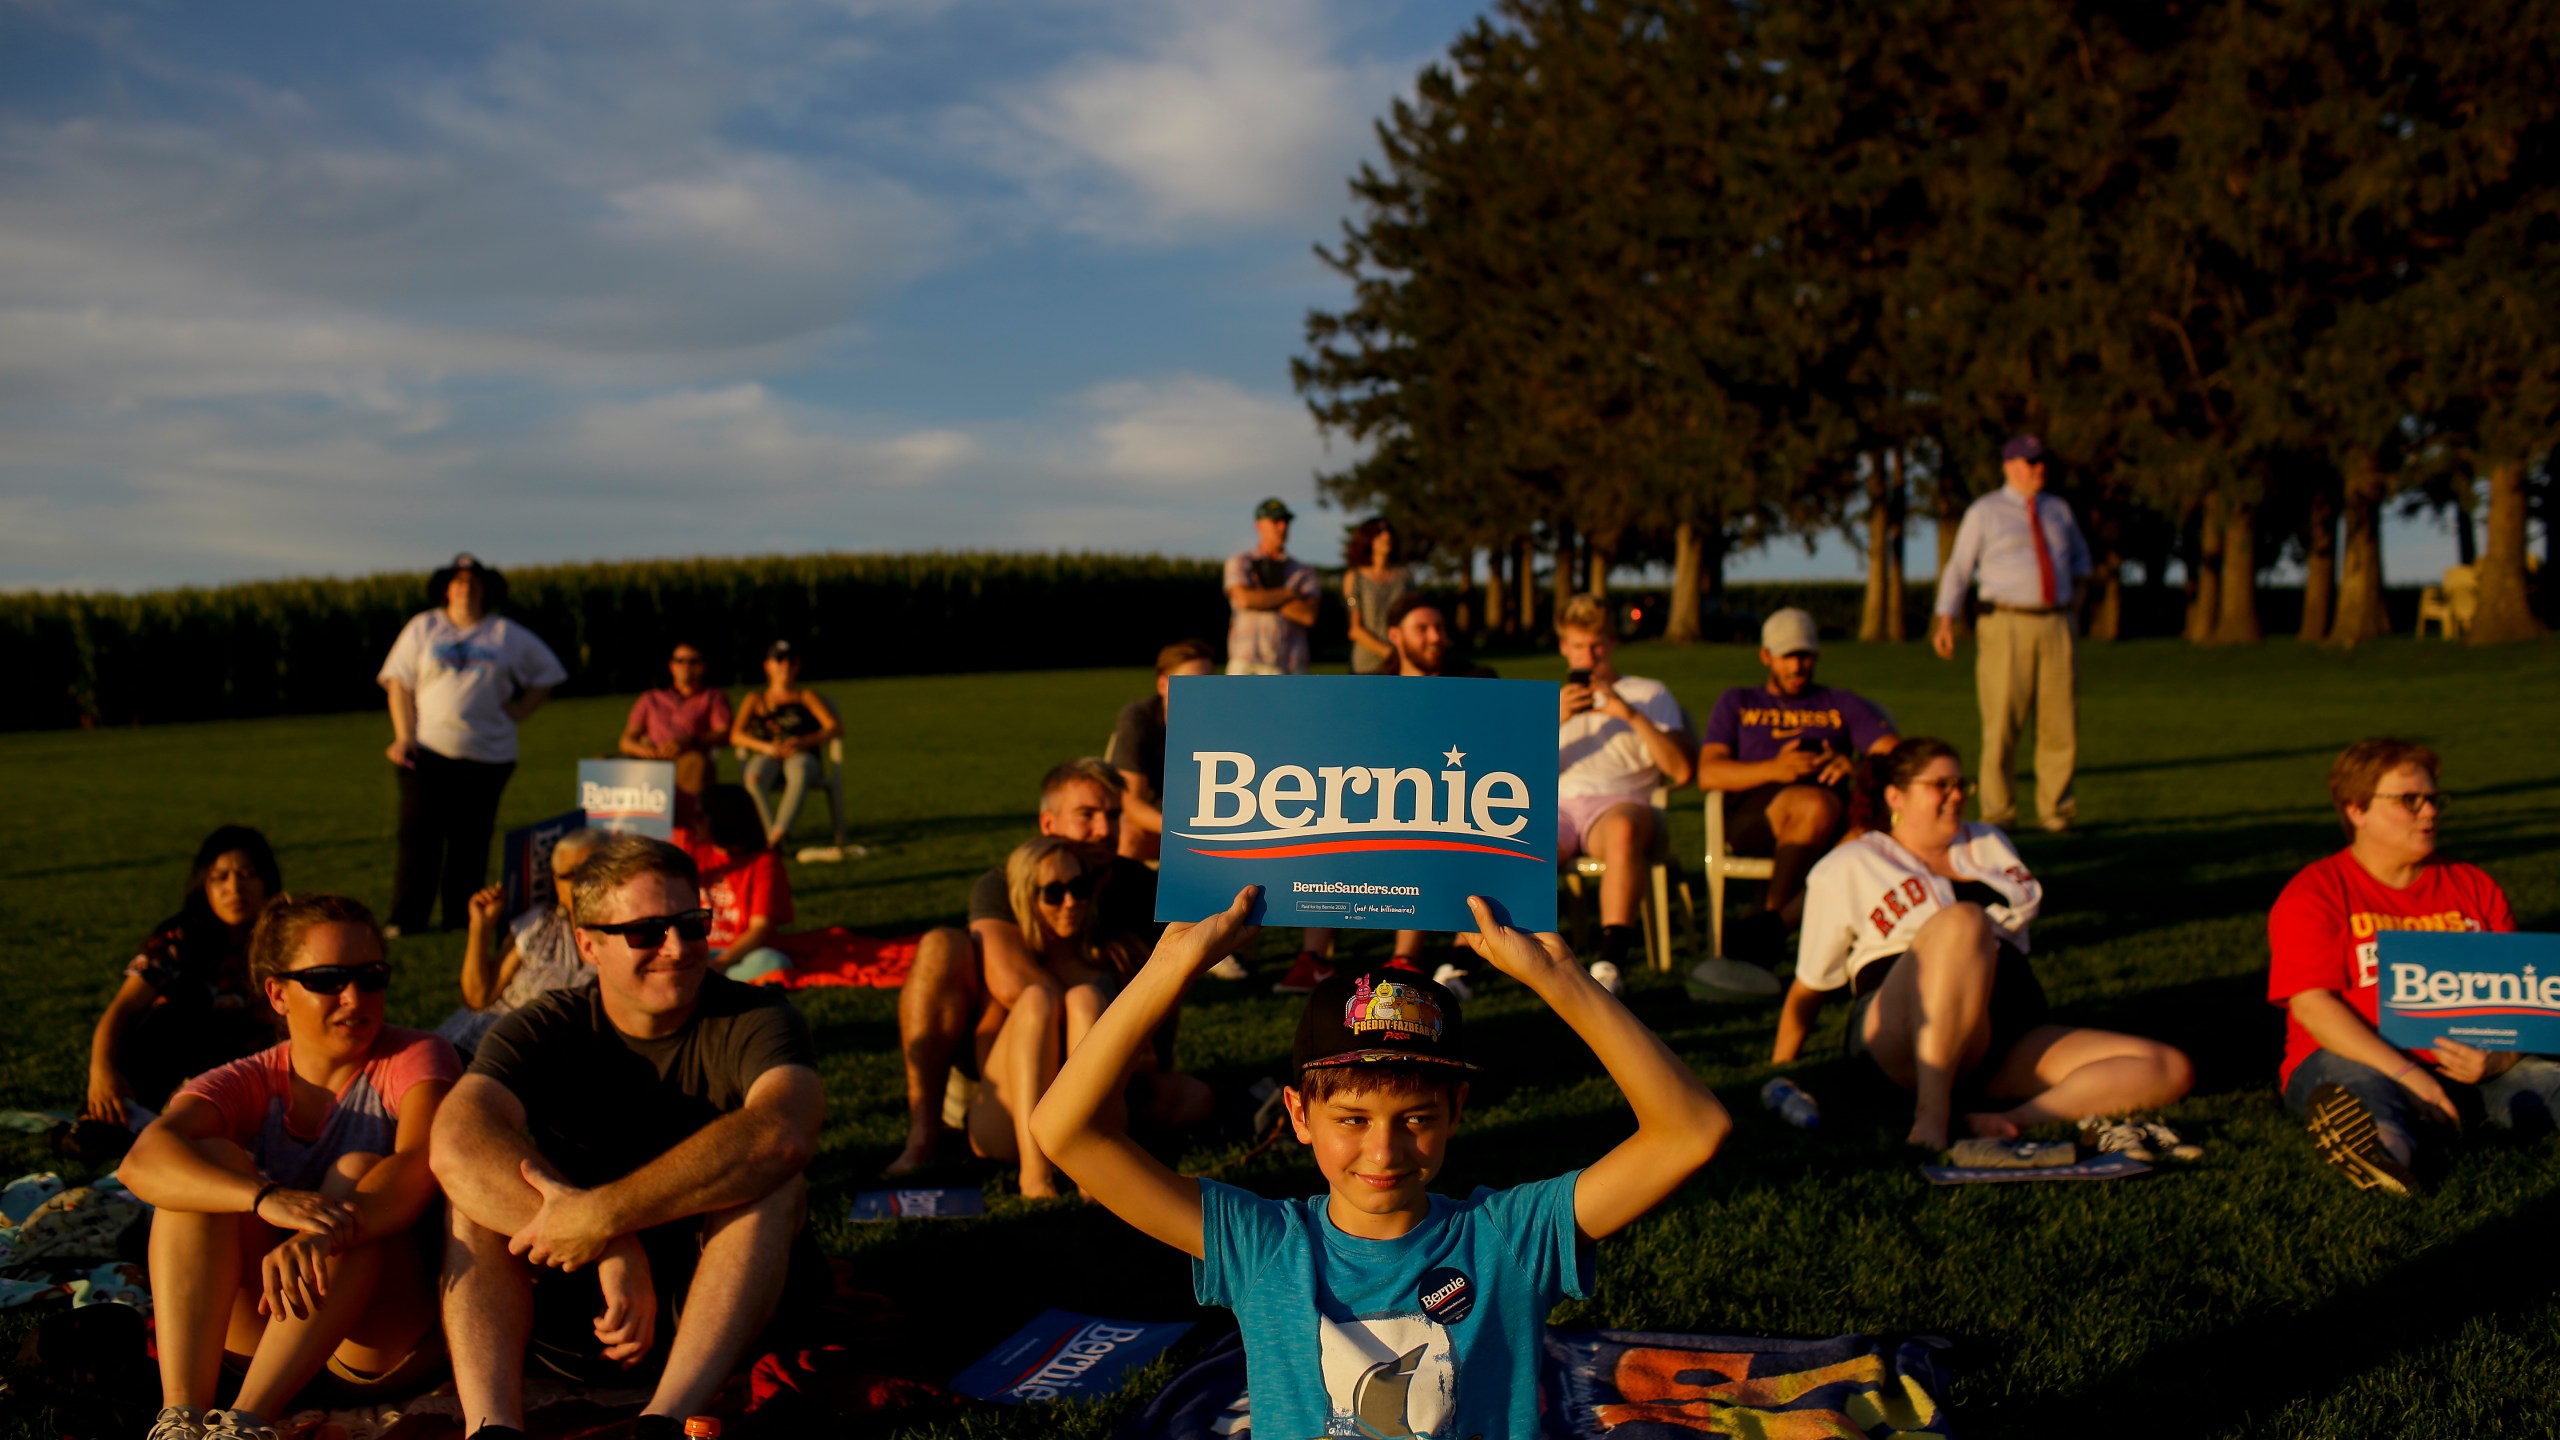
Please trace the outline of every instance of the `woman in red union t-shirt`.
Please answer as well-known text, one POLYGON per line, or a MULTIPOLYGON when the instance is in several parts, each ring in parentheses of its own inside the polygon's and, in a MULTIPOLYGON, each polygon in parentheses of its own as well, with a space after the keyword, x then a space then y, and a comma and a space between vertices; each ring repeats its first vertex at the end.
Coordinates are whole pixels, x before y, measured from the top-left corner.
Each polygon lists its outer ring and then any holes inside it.
POLYGON ((2489 1122, 2505 1127, 2536 1111, 2547 1118, 2560 1100, 2560 1063, 2486 1051, 2440 1037, 2433 1048, 2402 1052, 2378 1036, 2378 934, 2388 930, 2512 931, 2515 923, 2504 893, 2481 869, 2436 856, 2437 832, 2446 800, 2437 787, 2438 757, 2426 746, 2395 739, 2367 739, 2350 746, 2333 764, 2328 785, 2350 845, 2304 869, 2289 883, 2271 911, 2269 1000, 2287 1007, 2287 1047, 2279 1078, 2284 1100, 2306 1122, 2321 1153, 2359 1188, 2409 1194, 2419 1186, 2413 1168, 2423 1126, 2460 1124, 2459 1094, 2474 1091, 2489 1122))
POLYGON ((461 1068, 449 1043, 434 1035, 384 1024, 384 993, 391 977, 379 926, 364 905, 341 896, 313 895, 270 900, 250 941, 250 975, 261 999, 285 1018, 286 1042, 193 1078, 136 1141, 120 1173, 134 1194, 157 1208, 148 1249, 164 1400, 151 1440, 273 1440, 273 1424, 325 1363, 342 1386, 357 1393, 405 1393, 442 1355, 435 1338, 438 1237, 416 1226, 439 1192, 429 1165, 429 1137, 437 1107, 461 1068), (211 1410, 226 1353, 249 1357, 231 1410, 211 1410))

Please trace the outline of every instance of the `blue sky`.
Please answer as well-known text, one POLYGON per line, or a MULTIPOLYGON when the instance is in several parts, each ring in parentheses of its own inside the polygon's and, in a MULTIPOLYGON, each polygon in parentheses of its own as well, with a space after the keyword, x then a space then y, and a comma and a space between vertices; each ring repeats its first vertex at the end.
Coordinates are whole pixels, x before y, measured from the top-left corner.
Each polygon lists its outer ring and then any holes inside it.
MULTIPOLYGON (((529 0, 423 6, 0 0, 0 588, 118 588, 425 566, 465 547, 498 562, 826 549, 1095 548, 1214 555, 1248 540, 1251 502, 1276 492, 1307 511, 1327 450, 1286 381, 1306 310, 1345 298, 1309 247, 1335 233, 1374 118, 1482 7, 1450 0, 831 0, 731 0, 703 6, 529 0)), ((2388 562, 2396 579, 2447 563, 2451 544, 2430 526, 2399 526, 2388 562)), ((1736 574, 1855 573, 1837 544, 1752 558, 1736 574)), ((1298 549, 1331 551, 1340 517, 1308 515, 1298 549)))

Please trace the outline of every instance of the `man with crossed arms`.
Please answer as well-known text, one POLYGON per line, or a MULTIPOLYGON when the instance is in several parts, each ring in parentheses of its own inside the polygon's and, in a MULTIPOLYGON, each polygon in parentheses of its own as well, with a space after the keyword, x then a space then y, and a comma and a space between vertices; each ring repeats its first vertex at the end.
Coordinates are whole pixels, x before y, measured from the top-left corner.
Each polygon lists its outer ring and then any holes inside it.
POLYGON ((1982 821, 2006 828, 2016 823, 2012 752, 2031 705, 2037 716, 2037 822, 2046 832, 2067 832, 2075 811, 2072 785, 2076 751, 2076 671, 2074 614, 2082 581, 2091 571, 2090 555, 2067 502, 2046 493, 2046 450, 2035 435, 2018 435, 2003 447, 2004 487, 1970 504, 1938 583, 1931 645, 1942 660, 1955 655, 1954 622, 1978 570, 1980 597, 1988 610, 1977 623, 1977 691, 1982 727, 1980 794, 1982 821))

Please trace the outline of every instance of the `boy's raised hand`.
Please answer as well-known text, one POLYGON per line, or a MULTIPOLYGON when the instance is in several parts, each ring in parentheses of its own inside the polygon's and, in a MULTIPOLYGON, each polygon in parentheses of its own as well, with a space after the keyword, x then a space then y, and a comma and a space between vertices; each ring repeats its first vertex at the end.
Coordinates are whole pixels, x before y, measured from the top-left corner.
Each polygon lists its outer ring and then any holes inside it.
POLYGON ((1249 885, 1240 890, 1227 910, 1195 922, 1168 923, 1148 963, 1173 965, 1189 980, 1257 938, 1260 926, 1249 921, 1261 887, 1249 885))
POLYGON ((1468 896, 1468 904, 1478 924, 1478 933, 1458 935, 1458 943, 1473 951, 1504 974, 1534 988, 1542 977, 1559 971, 1580 973, 1571 950, 1558 933, 1527 933, 1498 922, 1483 896, 1468 896))

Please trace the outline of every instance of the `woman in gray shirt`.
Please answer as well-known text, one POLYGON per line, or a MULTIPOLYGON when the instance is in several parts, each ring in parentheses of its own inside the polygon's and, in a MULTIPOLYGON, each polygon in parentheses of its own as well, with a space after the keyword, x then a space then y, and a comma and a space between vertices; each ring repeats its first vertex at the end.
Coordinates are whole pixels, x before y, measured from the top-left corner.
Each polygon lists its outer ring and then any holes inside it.
POLYGON ((1356 528, 1347 546, 1344 591, 1352 644, 1350 671, 1355 674, 1393 673, 1397 667, 1395 653, 1386 638, 1388 609, 1411 588, 1411 575, 1404 562, 1400 538, 1384 517, 1373 517, 1356 528))

